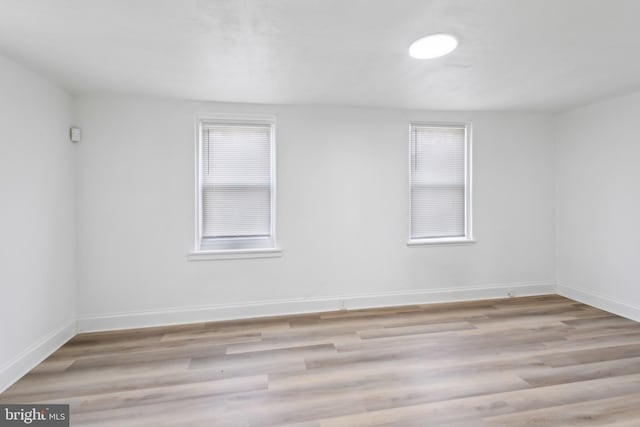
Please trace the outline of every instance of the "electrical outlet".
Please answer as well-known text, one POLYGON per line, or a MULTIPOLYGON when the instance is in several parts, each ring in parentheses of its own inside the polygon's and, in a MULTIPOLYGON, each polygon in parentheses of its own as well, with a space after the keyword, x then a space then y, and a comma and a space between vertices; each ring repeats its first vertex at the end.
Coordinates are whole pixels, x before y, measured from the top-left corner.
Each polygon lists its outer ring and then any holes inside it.
POLYGON ((340 311, 344 311, 348 310, 346 308, 346 302, 345 300, 341 300, 340 303, 340 311))

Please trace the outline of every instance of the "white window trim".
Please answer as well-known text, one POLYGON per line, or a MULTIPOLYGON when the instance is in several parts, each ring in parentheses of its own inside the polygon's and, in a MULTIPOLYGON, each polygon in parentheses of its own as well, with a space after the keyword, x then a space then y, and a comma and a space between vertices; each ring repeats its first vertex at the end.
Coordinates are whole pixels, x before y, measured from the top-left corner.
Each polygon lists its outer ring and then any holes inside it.
POLYGON ((223 260, 232 259, 242 259, 265 258, 274 258, 281 257, 283 254, 282 250, 278 248, 273 249, 239 250, 211 251, 207 251, 193 252, 189 253, 187 257, 189 261, 223 260))
POLYGON ((408 199, 408 215, 407 246, 455 245, 461 245, 475 243, 476 241, 473 237, 472 190, 473 163, 472 158, 472 122, 434 122, 412 121, 409 123, 408 148, 408 191, 407 195, 408 199), (412 219, 411 212, 411 207, 412 141, 411 132, 413 126, 431 126, 435 127, 460 126, 464 126, 465 132, 465 191, 464 200, 465 210, 464 214, 465 228, 464 236, 423 238, 415 239, 411 237, 411 223, 412 219))
POLYGON ((278 246, 276 234, 276 193, 277 189, 276 180, 276 115, 268 115, 238 114, 216 113, 198 113, 195 119, 195 153, 194 157, 195 181, 195 207, 194 226, 195 234, 193 250, 187 255, 187 259, 191 261, 227 259, 269 258, 282 256, 282 251, 278 246), (202 170, 201 166, 202 138, 202 126, 208 123, 267 124, 271 126, 270 142, 271 146, 271 221, 270 228, 273 247, 242 249, 227 249, 213 250, 202 247, 202 170))

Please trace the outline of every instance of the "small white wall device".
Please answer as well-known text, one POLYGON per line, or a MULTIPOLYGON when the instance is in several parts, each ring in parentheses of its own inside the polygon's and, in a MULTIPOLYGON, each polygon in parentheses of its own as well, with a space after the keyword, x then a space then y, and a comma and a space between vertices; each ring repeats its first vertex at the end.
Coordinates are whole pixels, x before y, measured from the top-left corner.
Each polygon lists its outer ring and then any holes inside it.
POLYGON ((70 130, 70 138, 72 142, 76 143, 81 141, 81 129, 77 127, 71 127, 70 130))

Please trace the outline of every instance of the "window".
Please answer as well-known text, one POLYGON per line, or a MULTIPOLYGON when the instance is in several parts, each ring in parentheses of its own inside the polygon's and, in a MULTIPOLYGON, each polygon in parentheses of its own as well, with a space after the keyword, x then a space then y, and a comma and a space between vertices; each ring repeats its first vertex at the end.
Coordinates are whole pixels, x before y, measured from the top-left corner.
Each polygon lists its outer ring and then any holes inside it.
POLYGON ((275 231, 275 175, 274 170, 275 122, 273 118, 222 118, 218 119, 200 119, 198 125, 197 166, 198 170, 197 189, 197 221, 196 252, 241 252, 263 252, 276 250, 275 231))
POLYGON ((410 128, 410 221, 409 244, 434 243, 472 242, 471 231, 470 180, 470 152, 469 127, 465 125, 451 124, 431 124, 411 123, 410 128))

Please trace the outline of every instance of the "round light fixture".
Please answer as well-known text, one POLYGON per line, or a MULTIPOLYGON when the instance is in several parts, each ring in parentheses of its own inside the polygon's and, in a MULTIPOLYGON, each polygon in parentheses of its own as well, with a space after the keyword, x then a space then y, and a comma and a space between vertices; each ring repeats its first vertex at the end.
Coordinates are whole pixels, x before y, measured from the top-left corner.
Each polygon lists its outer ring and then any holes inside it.
POLYGON ((409 54, 413 57, 419 59, 428 59, 440 57, 451 53, 458 45, 458 41, 454 36, 447 34, 434 34, 419 39, 413 42, 409 48, 409 54))

